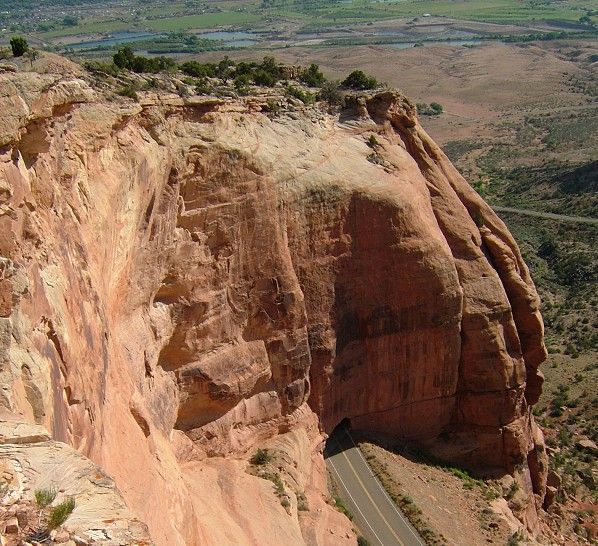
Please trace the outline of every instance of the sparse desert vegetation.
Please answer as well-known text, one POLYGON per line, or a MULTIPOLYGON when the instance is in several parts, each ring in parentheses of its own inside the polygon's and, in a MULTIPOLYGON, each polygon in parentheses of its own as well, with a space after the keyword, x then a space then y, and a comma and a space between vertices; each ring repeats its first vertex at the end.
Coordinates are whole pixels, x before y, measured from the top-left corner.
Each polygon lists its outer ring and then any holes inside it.
POLYGON ((272 460, 272 455, 265 449, 259 448, 250 459, 250 464, 260 466, 266 464, 272 460))
MULTIPOLYGON (((0 489, 0 497, 3 501, 0 507, 0 525, 3 531, 3 539, 7 544, 38 543, 53 543, 52 539, 58 531, 67 521, 76 507, 75 497, 69 496, 62 496, 62 500, 56 504, 59 491, 57 487, 41 488, 33 491, 33 500, 22 498, 15 502, 13 497, 10 507, 7 511, 5 494, 11 494, 9 483, 2 483, 0 489)), ((63 530, 62 537, 68 539, 69 533, 63 530)))
MULTIPOLYGON (((321 100, 340 107, 348 90, 369 90, 384 82, 401 87, 416 100, 422 122, 477 191, 491 204, 548 213, 595 218, 598 214, 597 163, 598 90, 596 80, 598 10, 588 1, 517 2, 513 0, 469 1, 342 2, 266 0, 259 2, 173 2, 167 8, 158 2, 124 2, 104 7, 85 0, 69 3, 73 13, 64 14, 65 2, 8 1, 0 22, 7 29, 0 36, 0 58, 33 67, 41 49, 57 49, 85 62, 89 77, 115 100, 139 100, 144 92, 167 91, 185 97, 196 95, 230 97, 272 92, 263 111, 275 118, 282 110, 280 97, 300 108, 321 100), (427 24, 441 28, 441 39, 425 33, 427 24), (300 65, 304 67, 293 74, 286 69, 300 65)), ((596 284, 598 273, 597 227, 585 224, 527 217, 505 212, 502 216, 519 243, 541 296, 549 357, 543 368, 546 378, 544 393, 534 412, 546 435, 551 468, 559 476, 558 503, 547 518, 555 531, 575 540, 595 540, 593 522, 598 501, 595 472, 598 404, 597 377, 598 330, 596 284)), ((504 533, 485 504, 499 498, 515 503, 520 492, 516 481, 504 489, 477 479, 462 470, 419 458, 411 463, 427 467, 428 485, 445 477, 471 501, 468 514, 480 513, 470 535, 513 545, 523 540, 519 533, 504 533)), ((433 529, 417 499, 405 492, 383 455, 371 446, 368 459, 385 487, 430 543, 443 544, 442 533, 433 529)), ((250 456, 251 472, 269 481, 285 510, 292 508, 285 477, 272 465, 276 455, 262 447, 250 456)), ((71 498, 53 507, 56 491, 42 489, 34 494, 49 529, 61 526, 75 507, 71 498)), ((374 134, 365 137, 371 163, 385 165, 374 134)), ((303 492, 297 492, 297 510, 310 510, 303 492)), ((339 498, 334 499, 337 508, 350 517, 339 498)))
POLYGON ((241 97, 253 94, 266 94, 272 97, 266 109, 273 115, 278 115, 281 109, 280 99, 284 98, 288 102, 308 106, 320 101, 326 103, 333 109, 343 105, 346 94, 371 90, 380 85, 375 79, 360 71, 353 71, 342 83, 327 80, 317 64, 313 63, 305 67, 285 65, 272 56, 266 56, 260 61, 237 61, 226 56, 216 62, 187 61, 179 65, 169 57, 148 57, 136 54, 130 46, 123 46, 113 55, 112 62, 86 61, 84 65, 94 85, 108 92, 137 101, 141 92, 162 91, 173 92, 185 97, 193 95, 210 95, 218 97, 241 97))
POLYGON ((397 445, 393 448, 382 439, 378 439, 376 444, 366 441, 359 442, 359 446, 372 469, 395 503, 403 512, 428 545, 456 544, 505 544, 508 536, 508 529, 494 510, 490 508, 490 503, 502 495, 500 486, 475 479, 466 471, 441 463, 422 452, 397 445))

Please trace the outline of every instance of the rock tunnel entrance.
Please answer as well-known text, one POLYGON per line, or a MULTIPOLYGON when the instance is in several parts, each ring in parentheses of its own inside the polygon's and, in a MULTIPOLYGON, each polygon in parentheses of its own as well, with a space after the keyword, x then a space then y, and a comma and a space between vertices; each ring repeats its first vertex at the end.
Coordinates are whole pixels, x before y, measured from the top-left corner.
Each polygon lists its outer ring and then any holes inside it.
POLYGON ((360 536, 366 539, 367 543, 382 546, 393 546, 400 544, 407 546, 423 546, 424 542, 413 527, 406 520, 376 477, 353 437, 349 418, 344 418, 333 430, 327 440, 324 454, 328 471, 330 490, 337 508, 350 517, 360 536))
POLYGON ((355 444, 351 435, 351 422, 349 418, 344 418, 331 432, 327 438, 323 457, 328 458, 354 446, 355 444))

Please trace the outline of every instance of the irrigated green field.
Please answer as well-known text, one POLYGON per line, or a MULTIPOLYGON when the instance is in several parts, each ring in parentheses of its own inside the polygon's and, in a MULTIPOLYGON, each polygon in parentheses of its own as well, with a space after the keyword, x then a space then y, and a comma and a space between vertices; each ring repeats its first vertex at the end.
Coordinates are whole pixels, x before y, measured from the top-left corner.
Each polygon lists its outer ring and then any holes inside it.
POLYGON ((192 29, 213 28, 220 26, 237 25, 243 25, 260 20, 260 16, 256 14, 243 12, 222 12, 220 13, 210 13, 177 17, 156 19, 146 22, 145 26, 151 30, 169 32, 192 29))
POLYGON ((115 32, 122 31, 132 28, 131 23, 127 23, 119 20, 91 20, 74 27, 68 27, 37 34, 36 35, 45 40, 50 40, 61 37, 79 34, 83 35, 88 34, 94 34, 115 32))
POLYGON ((264 0, 214 1, 207 4, 192 2, 163 3, 158 0, 151 0, 142 4, 135 0, 126 0, 106 6, 92 0, 82 0, 79 7, 71 1, 39 2, 38 10, 32 10, 31 0, 23 0, 23 4, 13 3, 11 11, 0 14, 0 27, 6 27, 11 32, 18 31, 34 33, 44 41, 74 35, 85 35, 126 30, 165 32, 231 26, 275 31, 291 24, 295 30, 312 30, 354 23, 365 23, 399 18, 408 19, 417 18, 421 20, 428 15, 495 24, 519 24, 559 23, 563 24, 582 23, 587 26, 598 23, 598 8, 592 0, 457 0, 402 0, 396 1, 358 0, 335 2, 324 0, 264 0), (65 13, 74 13, 77 22, 64 23, 65 13))
MULTIPOLYGON (((305 3, 306 4, 287 3, 271 8, 270 12, 283 17, 299 17, 311 26, 338 24, 345 22, 352 22, 401 17, 420 17, 425 14, 477 21, 497 23, 516 23, 540 21, 576 22, 586 14, 586 10, 591 8, 590 3, 572 2, 550 2, 542 3, 517 0, 410 0, 394 2, 373 2, 369 0, 355 0, 349 3, 333 4, 327 2, 305 3)), ((597 13, 591 16, 598 22, 597 13)))

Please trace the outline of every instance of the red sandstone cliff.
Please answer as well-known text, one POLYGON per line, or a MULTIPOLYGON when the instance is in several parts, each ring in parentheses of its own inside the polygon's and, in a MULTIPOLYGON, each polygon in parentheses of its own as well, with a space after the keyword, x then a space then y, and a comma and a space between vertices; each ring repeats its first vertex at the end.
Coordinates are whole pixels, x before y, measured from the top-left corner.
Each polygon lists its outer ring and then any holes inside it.
POLYGON ((326 504, 321 434, 348 417, 356 428, 390 434, 423 443, 443 457, 484 472, 513 472, 530 495, 524 519, 533 531, 545 488, 546 460, 541 433, 530 414, 542 386, 538 365, 545 359, 539 301, 525 264, 507 228, 465 181, 419 125, 413 106, 399 93, 387 92, 356 98, 338 117, 314 108, 268 118, 258 99, 224 100, 147 95, 137 104, 123 100, 109 102, 81 80, 29 74, 0 75, 0 168, 0 405, 50 430, 53 439, 70 444, 112 475, 129 507, 147 525, 156 544, 347 544, 355 542, 345 519, 326 504), (280 470, 291 506, 286 510, 272 493, 271 483, 246 473, 248 453, 265 445, 280 454, 280 470), (306 496, 310 511, 297 511, 298 498, 306 496), (373 133, 378 143, 373 149, 366 142, 373 133))

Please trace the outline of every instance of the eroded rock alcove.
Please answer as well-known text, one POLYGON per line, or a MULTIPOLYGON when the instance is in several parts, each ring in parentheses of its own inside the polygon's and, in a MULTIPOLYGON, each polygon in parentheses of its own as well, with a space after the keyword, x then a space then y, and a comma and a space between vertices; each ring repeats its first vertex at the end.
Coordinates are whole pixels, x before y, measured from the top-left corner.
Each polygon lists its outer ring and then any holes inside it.
POLYGON ((545 356, 538 296, 516 244, 502 222, 464 180, 420 126, 413 106, 398 91, 355 97, 339 115, 315 107, 272 117, 258 98, 231 100, 145 95, 137 105, 127 101, 110 102, 81 80, 29 74, 0 75, 0 103, 7 114, 0 128, 0 250, 1 404, 14 416, 46 427, 54 439, 71 445, 112 475, 131 511, 147 524, 157 544, 348 544, 354 540, 347 521, 327 504, 321 435, 348 417, 355 427, 424 442, 446 459, 486 472, 514 473, 530 496, 523 518, 532 531, 544 496, 546 464, 542 436, 530 413, 542 387, 538 366, 545 356), (264 445, 280 451, 289 511, 279 504, 266 481, 246 473, 248 453, 264 445), (298 512, 297 499, 306 497, 312 510, 298 512))

